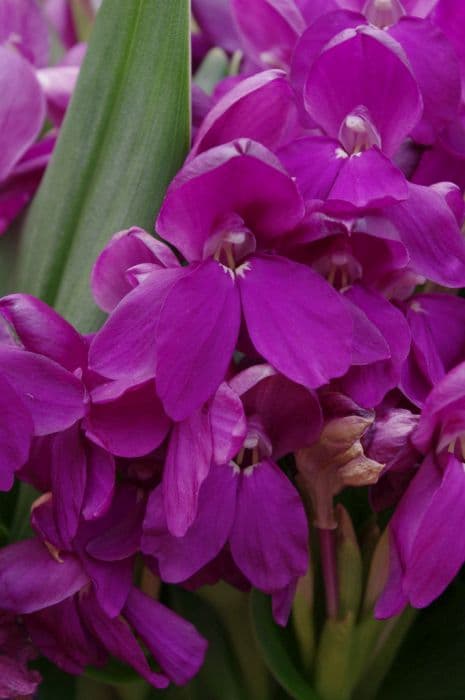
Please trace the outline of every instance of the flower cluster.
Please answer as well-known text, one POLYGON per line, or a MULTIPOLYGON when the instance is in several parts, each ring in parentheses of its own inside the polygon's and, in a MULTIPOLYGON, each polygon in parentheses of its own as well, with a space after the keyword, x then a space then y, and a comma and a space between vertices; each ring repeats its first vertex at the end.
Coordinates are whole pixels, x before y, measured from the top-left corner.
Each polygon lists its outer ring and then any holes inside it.
POLYGON ((0 0, 0 87, 2 95, 0 110, 0 234, 4 233, 10 224, 29 202, 36 190, 53 151, 57 136, 77 80, 80 65, 84 57, 86 46, 78 41, 70 4, 65 0, 47 0, 42 7, 33 0, 0 0), (58 62, 50 66, 51 45, 53 35, 60 44, 64 52, 58 62))
MULTIPOLYGON (((155 223, 155 237, 137 227, 115 233, 94 264, 91 282, 94 299, 109 317, 96 335, 84 337, 45 303, 21 293, 0 299, 0 488, 7 492, 18 478, 40 492, 31 509, 32 537, 0 549, 0 634, 0 668, 11 667, 10 695, 17 693, 15 682, 32 688, 38 679, 25 669, 29 637, 35 648, 71 674, 104 664, 111 655, 127 663, 157 688, 188 681, 201 666, 207 644, 192 626, 148 594, 140 569, 159 580, 191 589, 222 579, 244 591, 255 587, 271 597, 275 621, 287 624, 297 584, 309 568, 309 531, 319 530, 329 616, 338 615, 338 592, 334 569, 335 499, 344 488, 369 486, 373 511, 391 509, 389 574, 374 611, 379 619, 399 614, 406 606, 425 607, 443 591, 465 560, 465 301, 455 291, 465 286, 463 142, 464 9, 460 0, 231 0, 231 4, 198 1, 193 6, 203 37, 243 56, 240 73, 220 82, 210 97, 184 166, 171 183, 155 223)), ((36 30, 12 52, 10 30, 0 54, 31 88, 27 100, 37 100, 37 124, 25 134, 15 121, 18 138, 0 156, 6 188, 41 130, 45 88, 55 89, 52 78, 37 78, 27 59, 45 63, 36 30)), ((49 77, 59 68, 38 70, 49 77)))

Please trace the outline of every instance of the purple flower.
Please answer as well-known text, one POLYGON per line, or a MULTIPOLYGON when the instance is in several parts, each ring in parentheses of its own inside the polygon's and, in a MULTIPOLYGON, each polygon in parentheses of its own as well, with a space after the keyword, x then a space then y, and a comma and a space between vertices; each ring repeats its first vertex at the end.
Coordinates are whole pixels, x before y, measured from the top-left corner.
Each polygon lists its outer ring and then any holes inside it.
POLYGON ((463 386, 465 367, 462 363, 448 373, 433 389, 426 399, 418 425, 412 436, 413 445, 426 457, 401 500, 389 525, 390 539, 390 566, 388 582, 376 606, 376 616, 383 618, 399 613, 407 603, 420 608, 429 605, 446 587, 455 576, 465 560, 465 544, 461 535, 465 522, 465 477, 463 461, 463 444, 465 396, 463 386))
POLYGON ((190 264, 186 267, 169 268, 147 275, 138 287, 123 299, 92 343, 89 359, 93 370, 107 377, 136 383, 156 375, 157 391, 168 414, 175 420, 183 420, 208 400, 224 378, 238 340, 241 322, 256 351, 289 378, 312 389, 345 372, 350 362, 351 318, 338 294, 312 270, 273 253, 273 247, 303 218, 304 206, 295 184, 272 154, 259 144, 243 140, 205 152, 186 165, 170 187, 157 222, 158 233, 177 248, 190 264))
MULTIPOLYGON (((81 514, 87 519, 93 519, 105 512, 111 501, 115 478, 115 455, 135 457, 151 452, 162 442, 170 426, 150 382, 129 388, 113 383, 102 385, 87 369, 88 343, 70 325, 44 303, 26 295, 11 295, 0 300, 0 318, 5 319, 11 341, 0 346, 15 358, 19 356, 46 368, 51 366, 56 376, 41 370, 39 389, 34 385, 33 364, 21 380, 30 395, 41 391, 39 408, 33 402, 33 409, 47 415, 45 428, 35 423, 29 438, 26 430, 18 434, 19 454, 13 454, 17 469, 21 468, 20 477, 44 492, 53 491, 54 516, 63 541, 69 545, 76 533, 81 514), (74 403, 69 407, 63 402, 72 389, 74 403), (53 419, 54 399, 63 417, 53 419)), ((10 412, 16 405, 9 401, 10 412)), ((11 437, 5 434, 5 439, 11 444, 11 437)), ((11 470, 5 472, 11 481, 11 470)), ((10 423, 4 422, 6 432, 10 423)), ((14 375, 14 382, 21 381, 14 375)))
POLYGON ((71 547, 66 548, 55 525, 50 499, 41 499, 33 509, 32 524, 40 537, 11 545, 0 551, 0 583, 3 593, 2 606, 5 610, 23 614, 32 639, 39 650, 69 672, 81 673, 88 664, 102 665, 109 654, 131 665, 155 687, 166 687, 171 679, 178 684, 184 683, 196 673, 203 660, 207 644, 190 624, 132 586, 133 556, 138 547, 143 503, 138 503, 135 491, 122 488, 117 493, 110 510, 100 521, 82 524, 71 547), (161 668, 161 673, 153 672, 134 634, 141 638, 161 668))
MULTIPOLYGON (((177 472, 168 478, 165 471, 162 484, 149 496, 141 549, 156 560, 156 567, 163 579, 172 582, 186 581, 205 568, 212 574, 211 566, 219 555, 230 557, 245 579, 263 591, 279 597, 305 573, 308 565, 307 524, 302 502, 295 488, 276 464, 276 460, 297 448, 315 441, 321 426, 321 414, 316 396, 304 388, 291 382, 266 365, 255 365, 231 378, 229 385, 222 385, 210 406, 203 429, 203 444, 211 440, 211 465, 202 481, 191 522, 185 522, 185 510, 172 510, 172 492, 184 486, 180 470, 192 465, 192 461, 187 462, 188 453, 177 453, 172 465, 168 459, 164 469, 177 472)), ((225 575, 221 566, 215 577, 225 575)))
POLYGON ((36 143, 44 124, 47 109, 50 116, 57 126, 61 123, 75 85, 83 50, 74 47, 58 66, 47 67, 50 47, 49 30, 44 10, 33 0, 0 0, 0 88, 2 92, 2 101, 0 111, 0 234, 5 231, 13 219, 32 198, 48 162, 56 135, 50 132, 41 142, 36 143))
MULTIPOLYGON (((21 320, 18 325, 11 321, 11 316, 4 311, 9 302, 7 297, 0 301, 0 321, 4 329, 4 336, 0 344, 0 356, 1 410, 3 419, 0 428, 1 437, 0 486, 1 490, 9 490, 13 483, 13 474, 27 461, 33 438, 37 438, 66 430, 84 415, 84 389, 80 380, 57 360, 60 348, 51 357, 41 354, 32 337, 30 343, 22 344, 16 335, 17 330, 21 327, 21 320)), ((30 329, 33 336, 35 329, 30 329)))
POLYGON ((463 464, 453 455, 446 452, 438 458, 433 453, 427 457, 402 498, 389 525, 390 539, 390 562, 389 577, 385 588, 377 603, 375 611, 376 617, 383 618, 398 614, 409 602, 413 607, 422 608, 428 605, 441 594, 458 572, 465 560, 465 546, 462 534, 465 523, 465 477, 463 464))

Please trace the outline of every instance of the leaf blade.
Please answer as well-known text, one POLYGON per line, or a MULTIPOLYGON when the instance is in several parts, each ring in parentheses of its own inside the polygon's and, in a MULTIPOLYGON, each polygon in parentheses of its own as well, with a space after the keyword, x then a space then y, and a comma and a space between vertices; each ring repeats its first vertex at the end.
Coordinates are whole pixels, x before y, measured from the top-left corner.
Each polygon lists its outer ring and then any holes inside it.
POLYGON ((99 12, 77 86, 51 163, 27 217, 21 243, 18 281, 20 290, 36 295, 53 305, 83 332, 95 330, 102 317, 92 303, 89 287, 89 276, 93 261, 112 233, 133 225, 150 228, 167 186, 180 166, 187 151, 190 135, 189 0, 132 0, 106 0, 99 12))

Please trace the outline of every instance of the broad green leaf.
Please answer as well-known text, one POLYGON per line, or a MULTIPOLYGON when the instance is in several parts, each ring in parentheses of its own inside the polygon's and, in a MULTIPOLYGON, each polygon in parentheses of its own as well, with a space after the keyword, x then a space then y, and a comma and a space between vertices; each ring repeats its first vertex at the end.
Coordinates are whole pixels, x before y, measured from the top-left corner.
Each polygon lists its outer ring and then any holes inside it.
POLYGON ((182 163, 189 144, 190 121, 189 0, 104 0, 93 30, 86 59, 51 163, 27 216, 21 242, 18 281, 18 289, 38 296, 53 305, 83 332, 94 331, 102 319, 92 302, 89 287, 89 277, 93 261, 113 232, 138 224, 150 230, 168 184, 182 163))
POLYGON ((289 629, 283 629, 276 625, 272 617, 270 598, 255 590, 251 596, 252 613, 257 637, 265 660, 269 669, 278 682, 294 700, 319 700, 318 696, 300 670, 295 658, 291 651, 292 645, 289 629))

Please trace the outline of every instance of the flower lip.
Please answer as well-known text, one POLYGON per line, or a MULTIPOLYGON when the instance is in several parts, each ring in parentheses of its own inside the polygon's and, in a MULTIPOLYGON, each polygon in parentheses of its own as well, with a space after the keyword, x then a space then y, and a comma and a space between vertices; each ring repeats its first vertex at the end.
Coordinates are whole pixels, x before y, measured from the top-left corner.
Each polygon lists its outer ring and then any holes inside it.
POLYGON ((242 469, 246 469, 254 466, 262 460, 266 458, 270 458, 272 454, 272 444, 268 436, 265 431, 262 421, 257 414, 248 418, 248 430, 242 448, 233 461, 238 466, 242 469))
POLYGON ((368 21, 375 26, 381 29, 384 29, 396 23, 400 18, 406 14, 405 10, 400 0, 367 0, 364 9, 364 13, 368 21))
POLYGON ((204 258, 212 256, 215 260, 234 272, 240 266, 246 262, 246 258, 256 250, 256 239, 254 235, 247 227, 241 217, 234 214, 223 219, 216 231, 206 242, 204 248, 204 258))
POLYGON ((381 137, 377 129, 371 119, 367 109, 362 106, 358 106, 349 114, 344 119, 340 127, 339 138, 344 148, 349 155, 359 155, 364 151, 374 146, 376 146, 381 149, 381 137))

